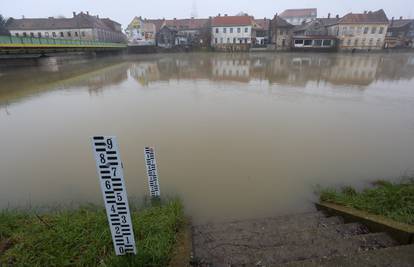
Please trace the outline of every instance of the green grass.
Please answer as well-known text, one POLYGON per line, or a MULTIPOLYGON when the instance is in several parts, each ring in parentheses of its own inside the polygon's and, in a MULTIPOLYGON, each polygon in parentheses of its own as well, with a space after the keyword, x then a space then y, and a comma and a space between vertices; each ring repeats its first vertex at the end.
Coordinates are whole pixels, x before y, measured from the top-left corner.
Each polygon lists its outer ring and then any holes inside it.
POLYGON ((164 203, 150 205, 139 210, 131 207, 133 226, 137 247, 137 255, 127 256, 115 256, 106 214, 104 208, 93 206, 85 206, 73 210, 55 211, 40 215, 30 212, 11 210, 0 212, 0 264, 13 264, 13 266, 167 266, 176 240, 176 235, 183 223, 184 219, 182 204, 179 200, 171 200, 164 203), (4 250, 4 246, 7 242, 8 249, 4 250))
POLYGON ((353 188, 348 186, 338 190, 330 188, 320 190, 319 192, 320 201, 329 202, 351 207, 389 218, 399 222, 410 224, 414 224, 414 179, 410 178, 397 183, 393 183, 385 181, 378 181, 374 182, 372 187, 359 192, 353 188))

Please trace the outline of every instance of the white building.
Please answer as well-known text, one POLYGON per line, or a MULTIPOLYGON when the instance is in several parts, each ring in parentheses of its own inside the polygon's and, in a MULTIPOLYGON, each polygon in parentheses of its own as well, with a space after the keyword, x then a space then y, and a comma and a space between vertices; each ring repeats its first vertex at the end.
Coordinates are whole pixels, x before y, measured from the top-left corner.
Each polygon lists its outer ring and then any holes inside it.
POLYGON ((128 26, 125 31, 128 39, 128 43, 131 45, 144 46, 155 46, 156 42, 156 25, 153 23, 142 20, 141 17, 135 17, 128 26))
POLYGON ((211 46, 215 48, 224 49, 231 47, 240 46, 240 45, 249 46, 252 42, 253 35, 252 31, 253 25, 253 18, 249 16, 217 16, 212 19, 211 27, 212 35, 211 42, 211 46))
POLYGON ((388 26, 388 20, 385 13, 382 9, 374 12, 366 12, 357 14, 351 13, 347 14, 336 23, 328 27, 328 33, 331 35, 336 35, 339 40, 339 50, 378 50, 383 49, 388 26))
POLYGON ((317 18, 317 9, 315 8, 309 8, 307 9, 288 9, 281 13, 279 16, 289 23, 293 25, 301 25, 302 23, 306 23, 311 21, 317 18))

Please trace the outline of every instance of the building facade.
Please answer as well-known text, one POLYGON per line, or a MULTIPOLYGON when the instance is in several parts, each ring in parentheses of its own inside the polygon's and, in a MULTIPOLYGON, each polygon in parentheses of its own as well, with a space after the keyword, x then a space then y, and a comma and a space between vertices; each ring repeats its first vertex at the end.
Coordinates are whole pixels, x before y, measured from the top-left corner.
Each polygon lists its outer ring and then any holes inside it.
POLYGON ((270 33, 270 29, 271 19, 265 18, 263 19, 256 19, 254 20, 253 33, 254 41, 254 45, 259 46, 265 46, 270 43, 270 38, 271 40, 270 33))
POLYGON ((310 8, 308 9, 288 9, 282 12, 279 16, 283 19, 287 21, 289 23, 293 25, 301 25, 302 23, 306 23, 311 21, 317 18, 317 9, 315 8, 310 8))
POLYGON ((146 46, 156 46, 156 28, 155 24, 144 20, 140 17, 135 17, 128 26, 125 31, 127 36, 129 45, 146 46))
POLYGON ((99 16, 93 16, 82 12, 78 14, 74 12, 72 18, 56 18, 52 17, 46 18, 35 18, 9 19, 6 26, 12 36, 22 37, 43 38, 53 38, 79 40, 89 40, 105 42, 125 42, 125 35, 122 33, 121 24, 109 19, 100 19, 99 16))
POLYGON ((328 33, 331 35, 336 35, 339 40, 339 49, 342 50, 367 50, 366 51, 383 49, 388 26, 388 20, 385 13, 382 9, 374 12, 366 12, 358 14, 349 13, 343 17, 336 23, 328 27, 328 33))
POLYGON ((168 26, 165 25, 161 27, 161 28, 157 34, 156 40, 157 38, 157 46, 160 47, 168 49, 170 49, 177 45, 176 44, 177 30, 174 29, 168 26))
POLYGON ((405 48, 414 47, 414 20, 408 19, 404 19, 401 17, 397 20, 392 19, 389 24, 387 32, 385 39, 385 48, 405 48))
POLYGON ((271 43, 274 44, 276 50, 289 50, 291 46, 292 28, 293 30, 294 25, 291 24, 276 14, 272 20, 271 25, 271 43))
POLYGON ((223 50, 246 50, 250 48, 252 41, 253 18, 249 16, 217 16, 212 19, 211 28, 211 46, 216 49, 223 50))

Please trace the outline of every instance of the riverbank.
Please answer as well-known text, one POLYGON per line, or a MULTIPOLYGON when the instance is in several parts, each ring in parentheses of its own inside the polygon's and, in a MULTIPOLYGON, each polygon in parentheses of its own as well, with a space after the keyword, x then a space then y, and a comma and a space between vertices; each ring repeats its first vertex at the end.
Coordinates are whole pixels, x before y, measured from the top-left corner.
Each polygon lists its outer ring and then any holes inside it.
POLYGON ((105 211, 102 207, 92 206, 84 206, 73 210, 55 211, 41 214, 31 211, 8 210, 0 212, 0 265, 29 266, 167 266, 174 251, 177 235, 183 226, 184 222, 183 206, 179 200, 170 200, 160 204, 138 208, 136 205, 131 205, 131 213, 137 248, 137 255, 119 257, 115 256, 109 228, 105 211))
POLYGON ((373 187, 358 191, 352 187, 348 186, 341 189, 326 188, 321 190, 319 193, 320 201, 332 203, 354 208, 360 210, 368 212, 373 214, 380 215, 398 222, 414 225, 414 178, 408 178, 396 183, 380 180, 373 183, 373 187))

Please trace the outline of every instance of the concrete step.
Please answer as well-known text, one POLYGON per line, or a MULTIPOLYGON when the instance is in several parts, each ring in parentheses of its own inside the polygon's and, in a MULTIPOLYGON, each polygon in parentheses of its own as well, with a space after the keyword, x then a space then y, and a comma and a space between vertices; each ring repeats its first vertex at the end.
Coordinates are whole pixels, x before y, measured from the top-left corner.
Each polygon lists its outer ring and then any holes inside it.
POLYGON ((414 266, 414 243, 413 245, 398 246, 375 250, 371 250, 350 256, 339 256, 320 259, 316 259, 292 262, 281 266, 285 267, 332 267, 336 266, 347 267, 357 267, 361 266, 370 267, 410 267, 414 266))
POLYGON ((271 230, 275 232, 293 232, 311 228, 325 227, 331 225, 344 223, 342 219, 338 217, 325 217, 323 213, 319 212, 312 212, 310 213, 304 213, 292 215, 269 218, 249 220, 228 222, 224 223, 212 223, 194 226, 193 229, 195 234, 210 234, 214 233, 218 235, 223 233, 248 231, 253 229, 257 232, 271 230))
POLYGON ((203 247, 207 249, 211 249, 221 243, 229 243, 247 246, 253 244, 265 247, 273 247, 285 245, 297 245, 312 244, 316 240, 324 239, 329 240, 333 239, 348 238, 355 235, 366 234, 369 232, 366 227, 358 223, 351 223, 349 224, 337 224, 329 225, 313 228, 305 228, 299 231, 291 232, 278 231, 278 229, 268 228, 255 228, 247 229, 245 228, 239 231, 215 232, 204 233, 199 229, 195 229, 193 235, 193 244, 195 248, 203 247))
POLYGON ((221 243, 217 243, 214 247, 198 247, 195 256, 197 260, 201 263, 199 266, 271 266, 288 263, 288 262, 319 258, 354 254, 363 251, 388 247, 397 245, 396 242, 384 233, 369 234, 358 235, 347 238, 327 239, 326 238, 314 239, 311 243, 302 244, 275 246, 262 246, 259 244, 239 244, 235 242, 229 243, 225 242, 221 243))

